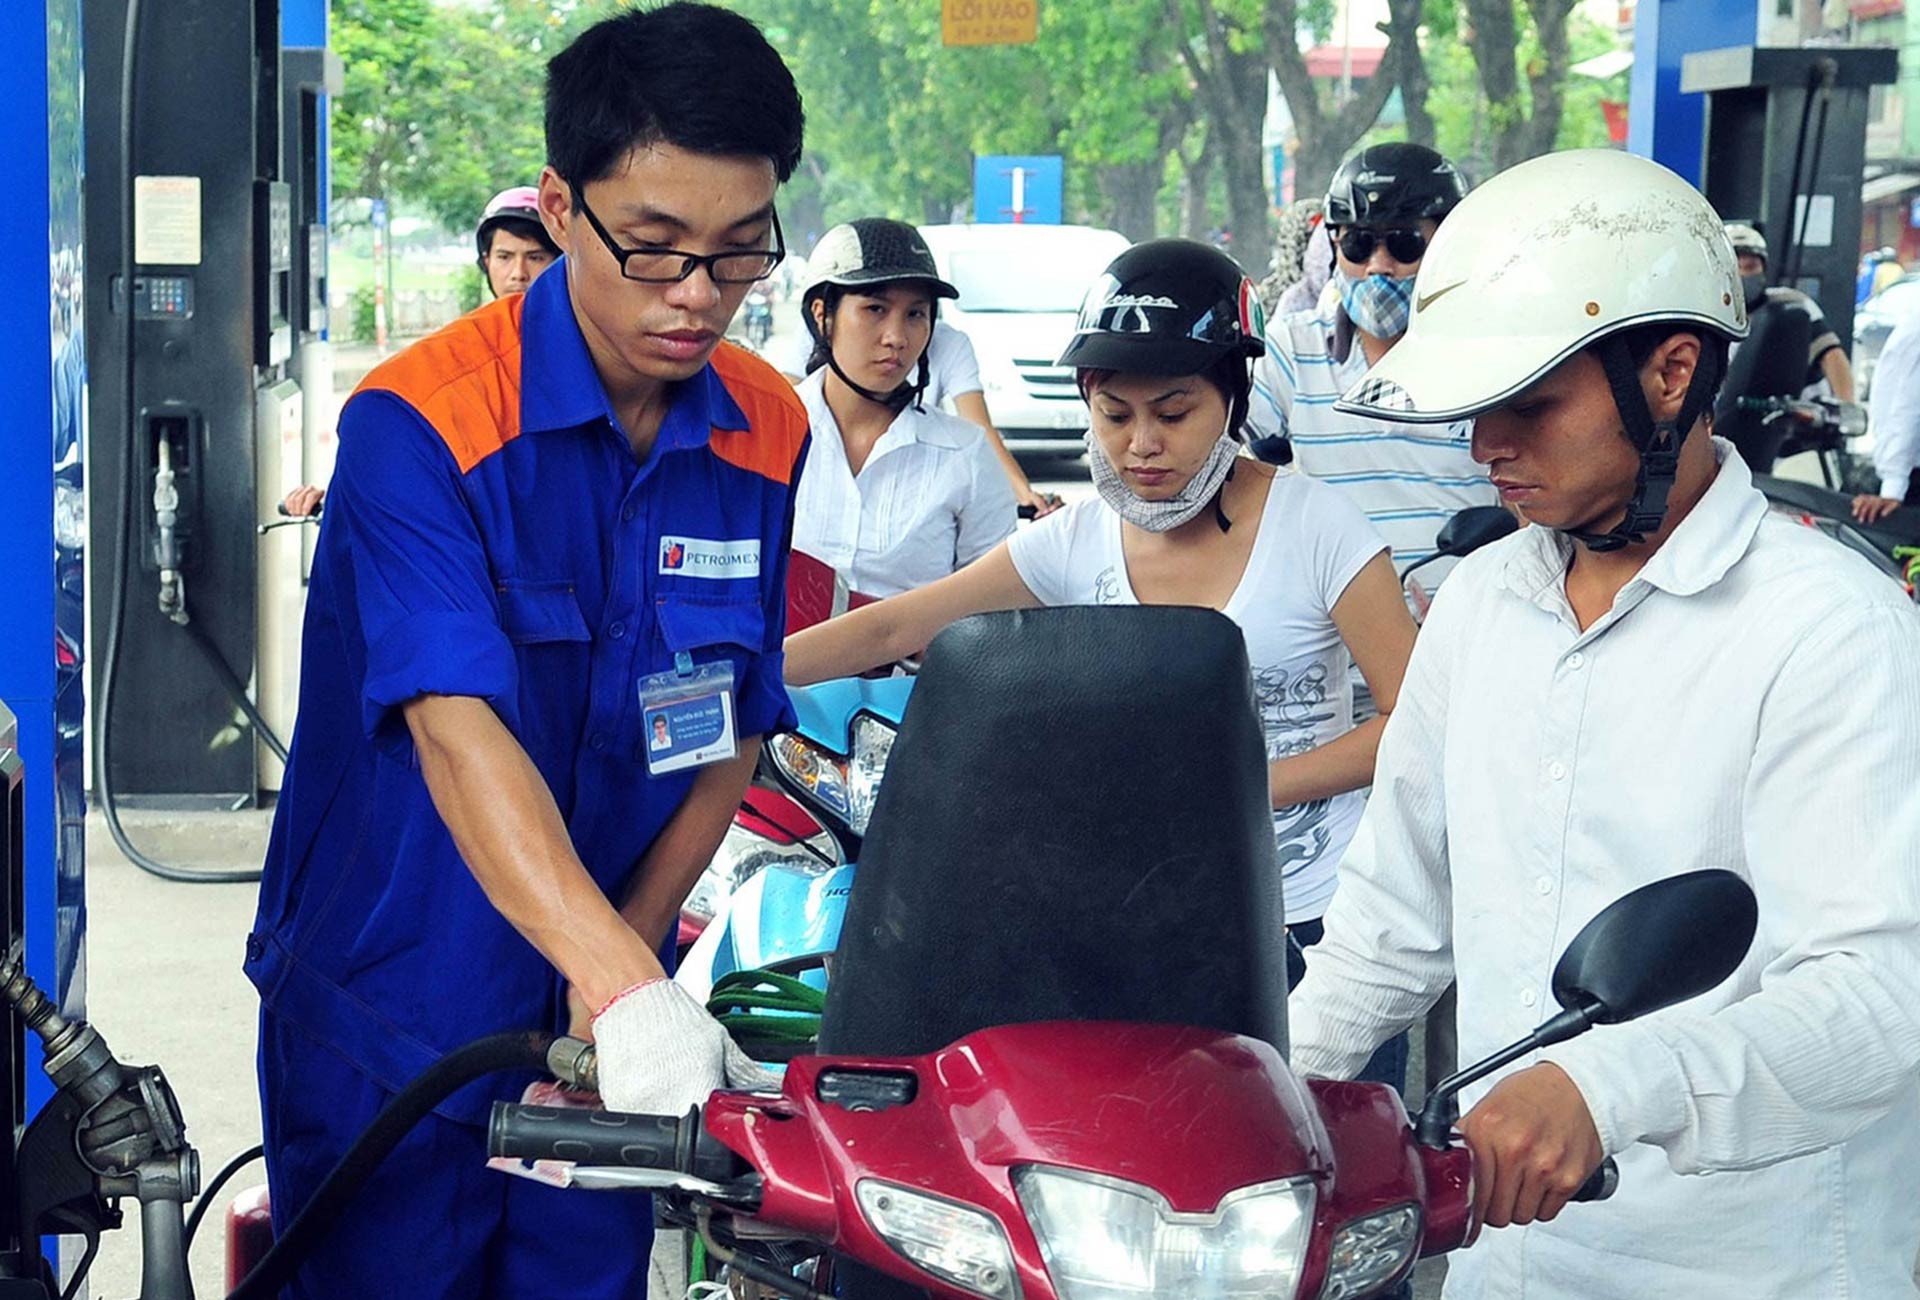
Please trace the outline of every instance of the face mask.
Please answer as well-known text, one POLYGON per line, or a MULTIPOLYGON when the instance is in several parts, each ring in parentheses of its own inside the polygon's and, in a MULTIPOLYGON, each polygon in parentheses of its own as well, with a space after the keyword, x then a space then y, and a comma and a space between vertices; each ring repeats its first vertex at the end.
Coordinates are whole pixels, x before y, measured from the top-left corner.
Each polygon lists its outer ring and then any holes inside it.
POLYGON ((1741 277, 1744 299, 1749 311, 1757 309, 1765 298, 1767 286, 1765 272, 1741 277))
POLYGON ((1239 451, 1239 443, 1224 431, 1201 470, 1172 498, 1150 501, 1137 496, 1090 432, 1087 437, 1092 480, 1103 501, 1124 520, 1152 533, 1170 532, 1193 519, 1212 502, 1232 470, 1239 451))
POLYGON ((1356 278, 1341 270, 1337 274, 1342 305, 1350 321, 1362 332, 1378 339, 1393 340, 1405 333, 1410 317, 1414 282, 1414 277, 1398 278, 1382 275, 1370 275, 1356 278))

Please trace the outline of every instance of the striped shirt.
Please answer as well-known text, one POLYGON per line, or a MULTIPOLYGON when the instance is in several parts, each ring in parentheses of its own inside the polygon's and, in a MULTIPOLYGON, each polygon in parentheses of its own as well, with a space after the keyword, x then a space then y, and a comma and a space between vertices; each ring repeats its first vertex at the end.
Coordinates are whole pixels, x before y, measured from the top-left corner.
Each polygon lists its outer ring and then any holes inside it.
MULTIPOLYGON (((1435 534, 1456 511, 1499 502, 1485 469, 1469 455, 1470 420, 1441 426, 1394 423, 1340 413, 1333 403, 1366 375, 1368 365, 1343 310, 1324 301, 1320 308, 1276 318, 1268 326, 1266 355, 1256 363, 1248 423, 1250 436, 1286 435, 1292 442, 1295 468, 1342 489, 1388 542, 1397 569, 1433 555, 1435 534)), ((1421 582, 1431 591, 1454 564, 1445 558, 1421 570, 1421 582)))

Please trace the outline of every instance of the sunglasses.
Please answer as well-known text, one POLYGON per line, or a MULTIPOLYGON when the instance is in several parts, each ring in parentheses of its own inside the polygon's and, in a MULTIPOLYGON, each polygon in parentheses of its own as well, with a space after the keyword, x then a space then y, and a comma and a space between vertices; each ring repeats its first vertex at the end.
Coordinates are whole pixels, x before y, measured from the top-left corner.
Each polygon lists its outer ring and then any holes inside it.
POLYGON ((1399 263, 1409 264, 1421 261, 1428 246, 1428 239, 1421 231, 1413 229, 1378 230, 1362 227, 1348 227, 1338 233, 1336 240, 1340 253, 1348 260, 1355 263, 1365 263, 1371 258, 1376 248, 1384 244, 1390 257, 1399 263))

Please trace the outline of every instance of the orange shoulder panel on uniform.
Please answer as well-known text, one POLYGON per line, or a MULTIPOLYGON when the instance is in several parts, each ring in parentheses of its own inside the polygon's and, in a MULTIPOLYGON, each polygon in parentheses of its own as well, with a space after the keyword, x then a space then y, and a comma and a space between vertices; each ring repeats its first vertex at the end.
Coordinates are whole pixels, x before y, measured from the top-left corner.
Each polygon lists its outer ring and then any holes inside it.
POLYGON ((782 484, 791 484, 808 429, 807 412, 790 383, 768 363, 743 348, 723 341, 710 362, 751 426, 746 431, 712 429, 710 448, 723 461, 782 484))
POLYGON ((464 474, 520 434, 521 324, 525 295, 515 294, 494 301, 425 337, 370 371, 355 392, 386 391, 406 401, 442 438, 464 474))

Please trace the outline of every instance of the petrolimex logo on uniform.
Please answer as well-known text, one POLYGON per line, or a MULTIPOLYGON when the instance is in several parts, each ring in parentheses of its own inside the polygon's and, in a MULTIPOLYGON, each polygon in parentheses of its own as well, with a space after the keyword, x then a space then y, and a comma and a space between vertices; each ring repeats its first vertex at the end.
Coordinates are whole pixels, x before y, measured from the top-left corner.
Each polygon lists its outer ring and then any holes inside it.
POLYGON ((760 573, 760 541, 756 539, 730 541, 665 535, 661 539, 659 573, 707 579, 757 578, 760 573))

